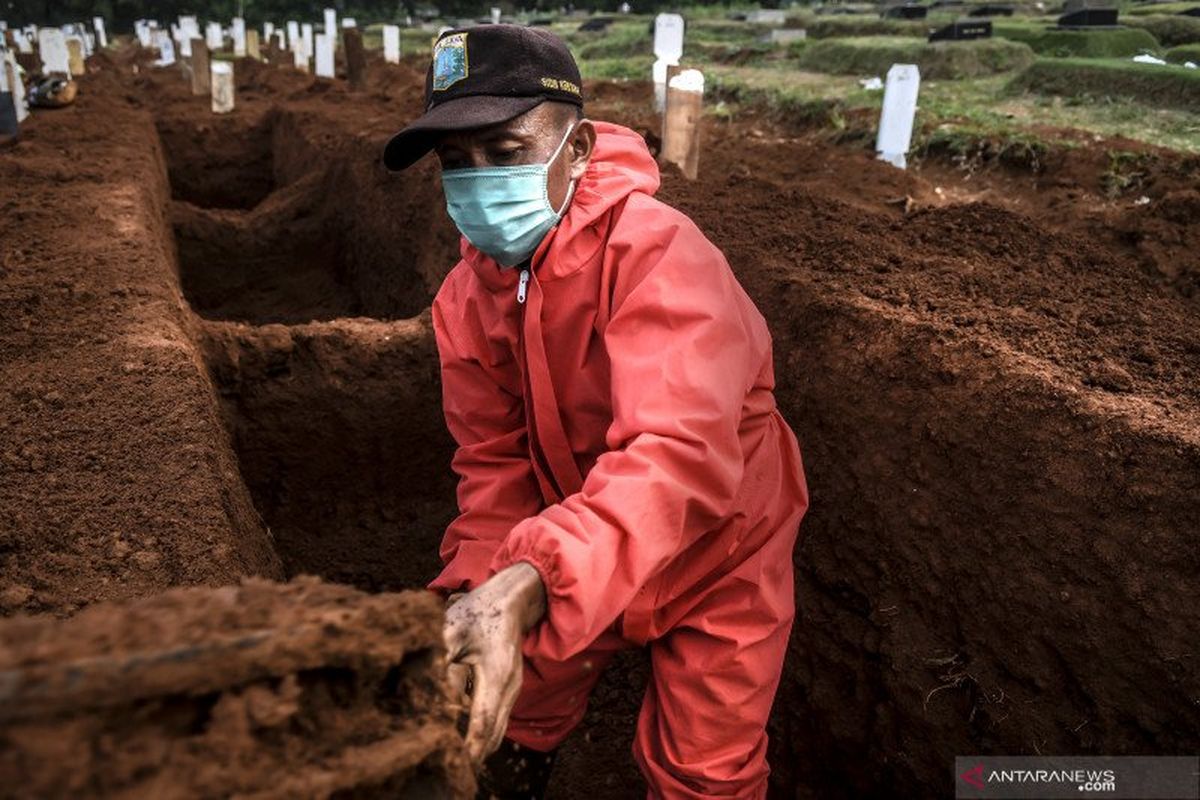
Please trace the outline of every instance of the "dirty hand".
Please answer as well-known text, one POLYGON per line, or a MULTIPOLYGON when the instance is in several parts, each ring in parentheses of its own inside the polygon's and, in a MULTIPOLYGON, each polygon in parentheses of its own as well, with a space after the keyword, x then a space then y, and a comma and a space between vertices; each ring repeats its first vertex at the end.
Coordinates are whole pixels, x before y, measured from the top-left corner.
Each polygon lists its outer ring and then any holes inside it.
MULTIPOLYGON (((446 613, 444 636, 453 672, 462 673, 454 664, 470 665, 473 681, 470 717, 466 741, 470 757, 478 764, 499 747, 520 688, 522 677, 522 659, 521 646, 524 635, 545 613, 545 590, 538 572, 529 563, 521 562, 504 569, 471 592, 455 600, 446 613)), ((458 681, 452 673, 452 683, 458 681)))

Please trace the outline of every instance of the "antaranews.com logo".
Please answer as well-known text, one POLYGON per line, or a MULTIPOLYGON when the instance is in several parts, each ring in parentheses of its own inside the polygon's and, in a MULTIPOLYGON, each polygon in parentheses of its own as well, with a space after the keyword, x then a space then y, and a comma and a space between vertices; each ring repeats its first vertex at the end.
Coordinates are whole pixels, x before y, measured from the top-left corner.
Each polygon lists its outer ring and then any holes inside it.
POLYGON ((1015 756, 962 756, 955 759, 955 797, 1000 800, 1007 798, 1067 798, 1100 797, 1116 800, 1200 800, 1200 757, 1116 757, 1068 756, 1035 757, 1015 756))

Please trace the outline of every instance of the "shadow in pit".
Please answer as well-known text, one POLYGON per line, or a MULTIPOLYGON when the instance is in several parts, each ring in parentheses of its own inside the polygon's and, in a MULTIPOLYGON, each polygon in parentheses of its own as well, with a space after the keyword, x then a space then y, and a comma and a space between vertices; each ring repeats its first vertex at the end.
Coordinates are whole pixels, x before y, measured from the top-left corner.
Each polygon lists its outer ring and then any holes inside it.
POLYGON ((432 183, 414 194, 383 175, 364 151, 310 138, 308 131, 317 123, 274 111, 254 123, 232 117, 202 122, 191 119, 158 121, 173 195, 171 218, 176 238, 181 289, 194 309, 207 319, 291 324, 358 316, 389 320, 407 318, 426 308, 443 272, 454 260, 454 241, 432 183))

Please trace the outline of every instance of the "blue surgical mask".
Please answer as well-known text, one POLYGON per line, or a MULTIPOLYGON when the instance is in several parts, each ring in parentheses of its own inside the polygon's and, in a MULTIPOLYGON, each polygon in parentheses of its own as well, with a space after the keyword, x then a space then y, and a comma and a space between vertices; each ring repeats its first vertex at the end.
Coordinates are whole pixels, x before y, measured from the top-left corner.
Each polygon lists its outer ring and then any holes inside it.
POLYGON ((521 263, 532 255, 545 236, 560 220, 573 195, 574 185, 572 180, 562 207, 555 211, 548 197, 548 172, 573 132, 574 125, 566 134, 548 161, 543 164, 473 168, 442 171, 442 183, 449 215, 459 230, 474 247, 496 260, 501 266, 508 267, 521 263))

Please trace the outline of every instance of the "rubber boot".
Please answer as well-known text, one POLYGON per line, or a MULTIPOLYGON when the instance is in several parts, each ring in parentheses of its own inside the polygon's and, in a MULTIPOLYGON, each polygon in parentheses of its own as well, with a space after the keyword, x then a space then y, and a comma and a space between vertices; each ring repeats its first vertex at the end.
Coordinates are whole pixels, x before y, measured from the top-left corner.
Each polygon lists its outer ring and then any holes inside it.
POLYGON ((487 758, 478 777, 478 790, 475 800, 543 800, 557 751, 541 752, 524 747, 506 738, 497 751, 487 758))

